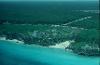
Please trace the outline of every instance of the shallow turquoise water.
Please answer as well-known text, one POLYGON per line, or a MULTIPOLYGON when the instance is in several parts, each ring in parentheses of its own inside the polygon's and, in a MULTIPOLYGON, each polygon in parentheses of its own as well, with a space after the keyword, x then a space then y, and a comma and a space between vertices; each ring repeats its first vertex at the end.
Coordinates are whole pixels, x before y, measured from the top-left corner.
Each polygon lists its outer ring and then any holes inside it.
POLYGON ((0 65, 99 65, 99 61, 100 57, 90 57, 78 56, 75 54, 68 52, 64 51, 66 50, 60 49, 47 48, 34 45, 35 46, 20 45, 15 44, 11 42, 4 41, 0 41, 0 65))

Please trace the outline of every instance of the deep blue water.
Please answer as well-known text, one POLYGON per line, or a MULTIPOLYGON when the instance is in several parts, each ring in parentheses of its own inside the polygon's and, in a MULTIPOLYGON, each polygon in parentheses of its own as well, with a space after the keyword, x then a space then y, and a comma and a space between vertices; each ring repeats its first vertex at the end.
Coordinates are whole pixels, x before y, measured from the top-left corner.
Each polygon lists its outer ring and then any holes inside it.
POLYGON ((99 65, 99 60, 100 58, 98 57, 89 57, 79 56, 75 54, 69 52, 65 52, 65 50, 61 49, 47 48, 34 45, 34 46, 21 45, 15 44, 11 42, 4 41, 0 41, 0 65, 99 65))

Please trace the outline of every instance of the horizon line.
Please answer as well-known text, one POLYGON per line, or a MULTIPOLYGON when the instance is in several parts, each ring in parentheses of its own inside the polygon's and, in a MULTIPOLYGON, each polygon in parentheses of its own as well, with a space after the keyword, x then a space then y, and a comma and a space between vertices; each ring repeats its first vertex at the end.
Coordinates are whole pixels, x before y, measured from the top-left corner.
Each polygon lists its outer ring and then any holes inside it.
MULTIPOLYGON (((43 1, 52 2, 59 2, 63 1, 70 2, 77 2, 79 1, 77 0, 78 1, 72 0, 47 0, 49 1, 45 0, 0 0, 0 1, 5 2, 9 2, 13 1, 11 2, 16 1, 14 2, 19 1, 20 3, 20 1, 24 2, 22 1, 28 1, 26 2, 31 1, 36 2, 34 1, 39 2, 45 2, 43 1)), ((83 0, 78 2, 83 2, 86 1, 86 2, 89 1, 90 2, 91 1, 95 1, 93 0, 83 0)), ((99 0, 95 0, 97 2, 98 1, 99 3, 99 0)))

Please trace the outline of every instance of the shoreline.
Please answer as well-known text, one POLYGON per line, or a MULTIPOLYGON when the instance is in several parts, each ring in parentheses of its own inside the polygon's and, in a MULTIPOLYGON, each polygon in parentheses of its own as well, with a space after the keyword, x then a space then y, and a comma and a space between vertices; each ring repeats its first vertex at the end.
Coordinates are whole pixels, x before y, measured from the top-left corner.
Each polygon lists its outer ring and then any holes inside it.
POLYGON ((6 39, 6 37, 0 37, 0 40, 9 41, 9 42, 13 42, 17 44, 24 44, 24 42, 16 39, 9 40, 11 39, 6 39))
MULTIPOLYGON (((54 45, 45 46, 34 44, 28 45, 30 44, 26 44, 22 41, 15 39, 10 40, 8 39, 7 41, 6 37, 0 37, 0 41, 5 41, 12 42, 12 44, 14 44, 26 46, 32 47, 36 46, 44 48, 58 49, 62 49, 63 50, 72 52, 78 55, 85 56, 99 56, 94 54, 95 55, 91 55, 94 53, 88 54, 87 51, 83 52, 78 50, 77 49, 75 53, 75 50, 70 49, 67 47, 69 47, 71 43, 76 42, 74 40, 64 41, 66 42, 57 43, 54 45)), ((91 51, 91 50, 90 49, 90 51, 91 51)))
MULTIPOLYGON (((46 46, 49 48, 55 48, 64 49, 70 45, 72 43, 70 42, 75 42, 73 41, 69 40, 71 41, 60 42, 62 43, 56 43, 56 45, 54 45, 46 46)), ((0 37, 0 41, 1 40, 12 42, 13 42, 17 44, 24 44, 24 42, 19 40, 15 39, 10 40, 10 39, 7 40, 6 37, 0 37)), ((33 44, 31 45, 26 45, 29 46, 35 45, 37 44, 33 44)), ((40 46, 41 46, 41 45, 37 45, 40 46)), ((46 47, 45 45, 44 47, 46 47)), ((42 46, 42 47, 43 47, 44 46, 42 46)))
POLYGON ((58 44, 54 45, 50 45, 49 48, 59 48, 64 49, 70 45, 72 43, 70 42, 75 42, 73 41, 64 41, 66 42, 62 42, 58 44))

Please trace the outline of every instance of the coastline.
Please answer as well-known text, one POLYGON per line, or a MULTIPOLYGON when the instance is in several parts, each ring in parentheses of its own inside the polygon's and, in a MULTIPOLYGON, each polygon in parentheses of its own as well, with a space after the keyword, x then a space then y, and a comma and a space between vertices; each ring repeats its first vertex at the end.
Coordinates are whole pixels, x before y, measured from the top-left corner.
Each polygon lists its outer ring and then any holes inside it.
POLYGON ((91 49, 88 48, 88 49, 85 49, 85 47, 83 47, 84 49, 77 49, 77 48, 73 48, 73 47, 72 48, 69 48, 70 47, 71 43, 76 42, 74 40, 68 40, 60 43, 57 43, 55 45, 43 46, 42 45, 37 45, 37 44, 25 44, 24 41, 21 41, 16 39, 12 39, 11 41, 10 39, 6 39, 6 37, 0 37, 0 40, 2 40, 2 41, 8 41, 8 42, 12 42, 13 44, 18 44, 18 45, 25 45, 25 46, 34 47, 34 46, 38 46, 43 48, 54 48, 54 49, 62 49, 62 50, 70 51, 77 54, 77 55, 82 55, 82 56, 99 56, 99 50, 97 51, 97 53, 95 53, 95 52, 93 53, 93 51, 91 49), (85 49, 85 50, 84 49, 85 49), (88 51, 89 50, 89 51, 88 51))
POLYGON ((58 44, 49 46, 49 48, 59 48, 64 49, 70 45, 72 43, 70 42, 75 42, 73 41, 64 41, 66 42, 62 42, 58 44))
MULTIPOLYGON (((66 41, 64 42, 58 43, 55 45, 51 45, 47 47, 50 48, 57 48, 64 49, 70 45, 72 43, 70 42, 75 42, 73 41, 66 41)), ((13 42, 17 44, 24 44, 24 42, 16 39, 9 40, 11 39, 6 39, 6 37, 0 37, 0 40, 9 41, 9 42, 13 42)), ((27 46, 31 46, 36 44, 32 44, 31 45, 27 45, 27 46)), ((40 46, 40 45, 39 44, 39 46, 40 46)), ((45 46, 44 45, 44 47, 45 47, 45 46)))
POLYGON ((24 42, 16 39, 9 40, 11 39, 6 39, 6 37, 0 37, 0 40, 9 41, 9 42, 13 42, 17 44, 24 44, 24 42))

